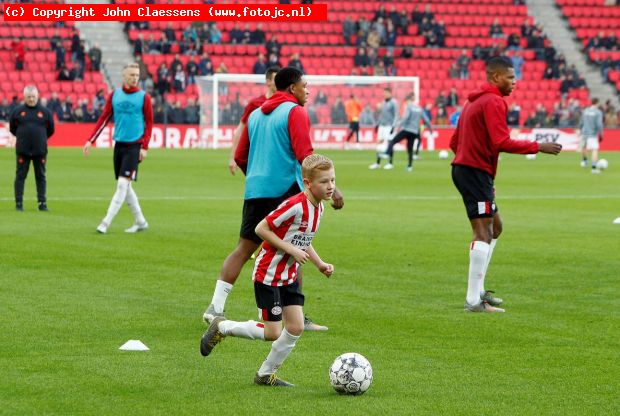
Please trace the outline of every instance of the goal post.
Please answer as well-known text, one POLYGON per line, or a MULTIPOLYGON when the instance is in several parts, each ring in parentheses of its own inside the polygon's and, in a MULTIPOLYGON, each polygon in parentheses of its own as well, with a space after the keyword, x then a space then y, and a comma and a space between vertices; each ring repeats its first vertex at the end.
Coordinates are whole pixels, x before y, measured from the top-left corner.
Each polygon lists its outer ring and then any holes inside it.
MULTIPOLYGON (((401 113, 406 96, 414 92, 415 102, 419 103, 420 81, 419 77, 358 76, 304 75, 309 91, 309 99, 305 106, 311 120, 313 141, 317 147, 335 147, 342 146, 342 137, 348 125, 346 118, 343 113, 345 102, 353 96, 359 101, 364 110, 360 118, 361 135, 360 142, 367 147, 374 144, 370 130, 374 128, 379 108, 384 100, 384 88, 390 88, 401 113)), ((232 136, 247 103, 253 98, 265 93, 265 75, 237 74, 217 74, 197 78, 199 90, 201 111, 200 130, 200 147, 207 148, 230 147, 232 136)))

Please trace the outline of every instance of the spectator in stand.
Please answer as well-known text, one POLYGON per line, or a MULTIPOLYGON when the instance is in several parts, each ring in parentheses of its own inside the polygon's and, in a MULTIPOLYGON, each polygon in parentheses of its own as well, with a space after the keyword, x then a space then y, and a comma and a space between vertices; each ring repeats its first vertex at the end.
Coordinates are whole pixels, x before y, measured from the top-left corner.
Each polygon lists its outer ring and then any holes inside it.
POLYGON ((151 33, 147 42, 146 43, 147 53, 150 54, 161 54, 162 52, 162 46, 161 42, 154 38, 156 37, 151 33))
POLYGON ((190 97, 187 102, 184 112, 184 122, 187 124, 200 124, 200 113, 199 108, 194 98, 190 97))
POLYGON ((396 28, 397 24, 398 26, 399 14, 396 5, 393 4, 388 15, 388 18, 396 28))
POLYGON ((198 27, 197 31, 198 39, 201 44, 208 44, 211 40, 211 29, 208 22, 204 22, 198 27))
POLYGON ((169 22, 163 32, 168 40, 171 42, 176 42, 176 33, 173 27, 173 23, 169 22))
POLYGON ((432 103, 427 103, 423 108, 423 110, 425 114, 431 123, 432 123, 432 103))
POLYGON ((282 66, 279 59, 278 55, 274 54, 276 53, 271 53, 269 56, 267 63, 267 67, 279 67, 281 68, 282 66))
MULTIPOLYGON (((378 49, 369 48, 368 47, 367 52, 369 67, 373 67, 377 64, 378 58, 377 53, 378 49)), ((368 74, 367 70, 365 74, 368 74)))
POLYGON ((507 42, 507 49, 510 50, 516 50, 521 49, 520 43, 520 39, 519 35, 515 33, 512 33, 508 35, 507 42))
POLYGON ((352 39, 351 41, 352 36, 356 33, 356 27, 355 23, 352 19, 351 16, 347 16, 344 21, 342 27, 344 40, 346 45, 351 46, 352 44, 352 39))
POLYGON ((387 34, 386 27, 384 21, 384 19, 380 17, 375 21, 371 24, 371 26, 370 30, 376 30, 380 38, 380 43, 382 46, 385 42, 387 34))
POLYGON ((54 115, 55 115, 58 120, 62 119, 62 110, 61 101, 59 100, 58 93, 56 92, 51 92, 51 97, 48 101, 47 106, 53 114, 54 115))
POLYGON ((547 67, 543 75, 543 79, 548 80, 554 79, 555 78, 554 71, 552 67, 547 67))
POLYGON ((455 61, 450 67, 448 73, 449 73, 449 77, 453 79, 460 79, 460 71, 457 63, 455 61))
POLYGON ((62 67, 66 65, 66 51, 65 49, 62 41, 61 41, 56 44, 55 52, 56 56, 56 70, 60 70, 62 67))
POLYGON ((396 68, 394 65, 394 59, 393 50, 389 48, 383 58, 383 63, 386 71, 388 75, 393 76, 397 75, 396 74, 396 68))
MULTIPOLYGON (((291 56, 288 66, 291 67, 298 69, 300 72, 305 73, 305 71, 300 59, 299 53, 293 53, 291 56)), ((266 70, 262 72, 265 74, 266 70)))
POLYGON ((446 110, 444 107, 438 107, 437 109, 436 120, 435 124, 442 126, 448 125, 446 110))
POLYGON ((412 23, 417 25, 421 24, 423 18, 423 14, 419 9, 419 7, 416 3, 412 11, 411 20, 412 23))
POLYGON ((70 49, 71 53, 71 58, 72 62, 76 62, 77 58, 77 52, 80 45, 80 40, 79 35, 77 31, 74 27, 71 39, 70 49))
POLYGON ((389 16, 388 12, 385 9, 385 5, 381 4, 379 8, 375 13, 374 18, 373 16, 373 21, 376 21, 380 19, 384 20, 388 18, 389 16))
POLYGON ((265 57, 263 54, 259 54, 255 63, 252 70, 253 74, 265 74, 267 70, 267 66, 265 57))
POLYGON ((360 29, 363 33, 363 35, 365 38, 368 34, 371 28, 371 23, 367 20, 365 16, 361 16, 357 23, 357 28, 359 33, 360 29))
POLYGON ((159 101, 153 107, 154 123, 158 124, 162 124, 167 123, 166 110, 164 106, 163 102, 159 101))
POLYGON ((521 109, 516 103, 512 103, 509 107, 507 115, 507 124, 512 127, 516 127, 519 126, 520 122, 520 113, 521 109))
POLYGON ((437 45, 442 48, 445 47, 445 40, 447 32, 446 30, 444 21, 439 21, 434 29, 434 32, 436 36, 437 40, 437 45))
POLYGON ((1 103, 0 106, 0 120, 3 121, 8 121, 11 111, 11 109, 7 98, 3 98, 1 103))
POLYGON ((535 115, 536 123, 536 124, 541 126, 545 126, 547 123, 548 113, 545 107, 540 103, 536 105, 535 115))
POLYGON ((614 127, 618 126, 618 115, 613 106, 609 105, 605 110, 604 117, 604 123, 605 127, 614 127))
POLYGON ((448 105, 448 100, 444 90, 440 90, 435 100, 435 106, 438 108, 442 108, 445 110, 448 105))
POLYGON ((455 107, 459 105, 459 99, 456 87, 452 87, 447 97, 447 106, 451 107, 455 107))
POLYGON ((522 38, 529 38, 531 35, 534 29, 530 23, 530 21, 528 17, 527 19, 525 19, 520 28, 522 38))
POLYGON ((15 70, 20 71, 24 69, 25 55, 25 46, 22 38, 21 37, 18 39, 14 39, 11 43, 11 48, 15 64, 15 70))
POLYGON ((142 33, 139 33, 137 38, 134 42, 134 46, 133 51, 134 56, 141 56, 147 49, 148 51, 147 46, 142 33))
POLYGON ((173 76, 173 87, 176 92, 184 92, 187 86, 187 82, 186 75, 184 71, 181 63, 179 63, 174 67, 173 76))
POLYGON ((353 61, 354 67, 359 68, 364 68, 364 69, 368 68, 370 64, 368 56, 365 48, 358 48, 358 50, 357 54, 353 57, 353 61))
POLYGON ((211 75, 213 74, 213 65, 208 53, 204 52, 202 55, 198 65, 199 74, 202 76, 211 75))
POLYGON ((180 101, 176 100, 172 105, 168 107, 167 115, 167 119, 168 123, 173 124, 184 124, 184 111, 181 107, 180 101))
POLYGON ((162 96, 170 90, 170 72, 165 63, 163 61, 157 71, 157 76, 156 89, 162 96))
POLYGON ((373 75, 376 76, 384 76, 388 75, 384 64, 382 60, 378 60, 375 64, 373 68, 373 75))
POLYGON ((407 46, 402 50, 401 55, 401 57, 404 58, 409 59, 413 57, 413 50, 411 46, 407 46))
POLYGON ((230 43, 235 44, 241 44, 243 40, 243 32, 240 28, 240 23, 236 22, 231 30, 229 34, 230 42, 230 43))
POLYGON ((568 93, 573 87, 573 82, 572 75, 570 74, 566 76, 561 76, 560 81, 561 79, 560 88, 560 93, 564 95, 564 94, 568 94, 568 93))
POLYGON ((523 75, 523 67, 525 63, 524 59, 521 55, 520 52, 516 51, 511 58, 511 59, 514 69, 516 80, 521 80, 523 75))
POLYGON ((83 80, 83 76, 86 66, 86 46, 85 41, 81 40, 76 53, 76 62, 77 66, 76 71, 76 79, 83 80))
POLYGON ((322 90, 320 90, 317 94, 314 100, 314 104, 318 106, 322 105, 326 105, 328 102, 328 98, 324 91, 322 90))
POLYGON ((394 25, 391 20, 388 20, 386 34, 385 44, 388 48, 393 49, 393 48, 396 44, 397 38, 397 34, 396 29, 394 25))
POLYGON ((504 34, 501 26, 499 22, 499 19, 495 18, 489 29, 489 36, 493 38, 503 38, 504 34))
POLYGON ((470 78, 469 77, 469 66, 471 62, 471 58, 468 55, 467 49, 463 49, 460 56, 457 58, 456 63, 458 67, 460 76, 460 78, 465 80, 470 78))
POLYGON ((331 118, 332 124, 339 125, 345 124, 347 119, 345 108, 343 103, 340 97, 337 97, 331 109, 331 118))
POLYGON ((61 104, 61 112, 62 116, 59 121, 68 122, 72 122, 74 121, 73 116, 73 105, 71 97, 67 97, 61 104))
MULTIPOLYGON (((101 111, 105 105, 106 99, 105 94, 103 89, 99 89, 96 93, 94 97, 93 96, 92 108, 97 111, 101 111)), ((53 111, 51 107, 51 99, 48 105, 49 105, 51 110, 53 111)))
POLYGON ((222 34, 218 27, 216 23, 212 23, 210 31, 210 43, 215 44, 221 44, 222 34))
POLYGON ((65 66, 63 66, 60 71, 57 79, 60 81, 72 81, 74 80, 74 76, 70 70, 65 66))
POLYGON ((249 23, 246 23, 242 32, 242 38, 241 43, 244 44, 249 44, 251 43, 252 33, 249 23))
POLYGON ((172 45, 173 40, 169 39, 166 33, 163 33, 161 41, 161 53, 164 54, 169 54, 171 53, 172 45))
POLYGON ((93 45, 88 52, 89 60, 90 58, 91 69, 92 71, 99 72, 102 59, 102 52, 100 48, 98 43, 94 43, 93 45))
POLYGON ((198 39, 197 31, 196 30, 192 25, 188 25, 184 30, 182 34, 183 39, 188 42, 192 43, 196 43, 198 39))
POLYGON ((400 33, 404 35, 408 35, 408 32, 410 23, 406 10, 402 10, 398 15, 398 16, 394 24, 398 31, 400 29, 400 33))
POLYGON ((196 84, 196 76, 198 76, 198 65, 197 65, 195 56, 191 55, 186 65, 187 80, 187 84, 190 85, 196 84))
POLYGON ((381 38, 379 34, 376 30, 371 30, 366 39, 366 43, 369 48, 376 49, 381 45, 381 38))
POLYGON ((227 67, 225 63, 222 61, 216 70, 216 73, 225 74, 229 72, 227 67))
POLYGON ((256 28, 251 34, 250 43, 253 44, 264 44, 266 39, 266 35, 263 29, 263 25, 261 23, 257 24, 256 28))
POLYGON ((426 18, 428 21, 432 21, 434 19, 434 15, 431 10, 431 6, 432 5, 428 4, 426 6, 425 4, 425 9, 422 15, 422 18, 426 18))
POLYGON ((265 43, 266 52, 267 56, 273 54, 277 57, 279 57, 282 46, 281 45, 277 40, 277 36, 272 34, 269 39, 270 40, 265 43))
POLYGON ((145 89, 146 89, 147 80, 151 77, 151 73, 150 75, 147 65, 144 62, 141 56, 137 56, 134 61, 138 64, 139 70, 139 82, 140 88, 145 89))

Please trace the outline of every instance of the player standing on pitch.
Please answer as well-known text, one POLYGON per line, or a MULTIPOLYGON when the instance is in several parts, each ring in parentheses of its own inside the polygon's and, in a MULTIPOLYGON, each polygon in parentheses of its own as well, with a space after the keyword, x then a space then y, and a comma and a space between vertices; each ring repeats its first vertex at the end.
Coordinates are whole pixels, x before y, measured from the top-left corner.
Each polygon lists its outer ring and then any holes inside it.
POLYGON ((239 142, 240 137, 248 121, 249 116, 254 110, 258 108, 276 92, 275 81, 274 83, 275 74, 281 69, 277 66, 273 66, 268 68, 265 74, 266 78, 266 83, 267 89, 266 93, 252 99, 246 106, 239 123, 234 133, 231 149, 231 154, 228 165, 230 172, 234 175, 238 167, 234 159, 235 152, 239 142))
POLYGON ((459 119, 457 127, 451 139, 450 146, 455 155, 452 165, 452 179, 463 199, 473 232, 473 240, 470 247, 470 259, 468 285, 465 307, 466 312, 505 312, 499 306, 503 300, 493 296, 493 292, 484 290, 484 279, 498 238, 502 231, 502 222, 494 198, 495 194, 494 181, 500 152, 527 154, 540 152, 557 155, 563 147, 556 143, 541 143, 510 139, 510 132, 507 125, 507 105, 503 97, 510 95, 515 86, 516 80, 513 65, 510 59, 505 57, 495 57, 488 60, 486 64, 487 83, 482 88, 471 93, 459 119))
POLYGON ((123 77, 123 85, 121 89, 116 89, 109 95, 102 113, 89 140, 85 144, 83 150, 84 155, 88 156, 90 147, 95 142, 109 120, 113 115, 115 127, 113 138, 115 142, 113 159, 115 176, 117 180, 117 189, 111 200, 106 216, 96 229, 100 234, 105 234, 112 221, 125 201, 134 216, 134 224, 124 231, 128 233, 133 233, 148 229, 148 224, 143 214, 136 194, 132 187, 132 181, 137 180, 138 164, 146 158, 153 125, 153 113, 150 95, 138 87, 140 72, 138 63, 130 63, 125 66, 122 73, 123 77))
POLYGON ((398 117, 398 107, 397 102, 392 95, 392 91, 390 87, 384 87, 384 96, 385 100, 381 104, 379 117, 377 127, 377 136, 378 142, 376 163, 369 166, 369 169, 376 169, 380 168, 381 159, 380 155, 386 153, 389 143, 394 136, 393 129, 395 128, 398 117))

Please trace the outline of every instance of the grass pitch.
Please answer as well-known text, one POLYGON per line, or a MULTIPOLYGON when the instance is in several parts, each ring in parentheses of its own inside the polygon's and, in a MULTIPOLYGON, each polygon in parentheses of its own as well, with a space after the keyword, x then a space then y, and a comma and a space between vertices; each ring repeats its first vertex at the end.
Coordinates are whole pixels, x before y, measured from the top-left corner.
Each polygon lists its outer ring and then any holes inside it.
MULTIPOLYGON (((410 173, 404 172, 404 154, 398 153, 394 171, 371 171, 366 167, 374 160, 371 152, 325 152, 335 160, 338 185, 346 197, 343 211, 327 209, 314 244, 321 257, 335 265, 335 274, 329 281, 309 265, 305 267, 306 312, 317 322, 330 326, 329 333, 305 333, 279 374, 298 386, 293 389, 269 389, 252 385, 253 375, 268 352, 271 344, 228 338, 207 359, 199 355, 199 340, 206 327, 200 317, 208 304, 223 260, 236 244, 241 215, 243 179, 226 171, 227 151, 151 150, 135 187, 151 229, 132 236, 122 232, 133 221, 125 206, 105 236, 94 233, 115 189, 110 150, 94 150, 90 158, 83 158, 79 149, 52 149, 49 156, 48 177, 49 214, 36 211, 33 170, 26 183, 25 213, 15 212, 12 195, 15 164, 13 149, 0 149, 0 319, 0 414, 208 414, 212 415, 279 414, 403 414, 462 415, 618 414, 620 280, 620 226, 611 223, 620 213, 620 154, 609 153, 610 169, 599 176, 580 168, 575 152, 528 161, 522 156, 503 155, 496 184, 498 205, 504 221, 504 232, 497 246, 486 283, 505 299, 505 315, 469 315, 462 310, 466 289, 470 230, 462 203, 451 182, 449 162, 427 152, 410 173), (352 351, 367 356, 376 375, 369 391, 361 397, 339 397, 329 386, 328 369, 336 355, 352 351), (139 339, 152 349, 148 352, 121 352, 117 348, 129 339, 139 339)), ((227 303, 227 316, 235 320, 254 319, 256 314, 248 263, 227 303)))

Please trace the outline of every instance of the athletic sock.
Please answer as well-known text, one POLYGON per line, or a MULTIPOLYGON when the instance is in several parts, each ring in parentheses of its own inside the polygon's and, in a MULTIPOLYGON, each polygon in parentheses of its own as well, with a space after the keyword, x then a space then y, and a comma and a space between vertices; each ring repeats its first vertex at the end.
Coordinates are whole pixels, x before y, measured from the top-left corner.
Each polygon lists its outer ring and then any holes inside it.
POLYGON ((470 248, 470 259, 468 283, 467 297, 466 299, 468 304, 473 305, 480 303, 480 291, 482 279, 490 248, 488 243, 481 241, 473 241, 470 248))
POLYGON ((279 369, 294 347, 300 336, 296 336, 292 335, 284 328, 279 338, 272 343, 272 347, 270 352, 258 371, 258 376, 261 377, 267 375, 274 374, 279 369))
POLYGON ((489 265, 493 254, 494 249, 497 243, 497 239, 492 239, 492 240, 490 244, 489 251, 483 272, 483 274, 480 286, 480 292, 484 292, 485 288, 484 284, 489 265))
POLYGON ((106 215, 102 222, 108 225, 110 225, 121 207, 126 198, 130 183, 130 180, 124 177, 119 177, 117 184, 117 188, 115 193, 112 198, 106 215))
POLYGON ((219 323, 219 331, 225 335, 254 340, 257 339, 264 340, 264 324, 254 321, 237 322, 237 321, 226 320, 219 323))
POLYGON ((137 196, 130 183, 128 188, 126 197, 125 201, 127 204, 134 217, 135 224, 139 225, 143 225, 147 222, 143 215, 137 196))
POLYGON ((217 280, 216 285, 212 299, 211 304, 213 304, 214 308, 217 313, 222 313, 224 309, 225 303, 228 295, 232 289, 233 285, 229 283, 222 280, 217 280))

